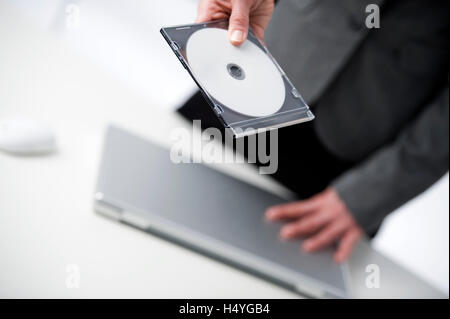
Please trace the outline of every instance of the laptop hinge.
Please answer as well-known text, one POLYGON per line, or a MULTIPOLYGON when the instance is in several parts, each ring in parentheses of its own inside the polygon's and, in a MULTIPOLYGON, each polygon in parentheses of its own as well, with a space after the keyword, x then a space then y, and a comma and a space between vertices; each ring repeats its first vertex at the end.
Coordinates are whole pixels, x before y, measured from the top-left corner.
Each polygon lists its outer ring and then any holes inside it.
POLYGON ((104 198, 103 194, 99 192, 95 194, 95 210, 96 212, 106 216, 107 217, 120 221, 124 210, 119 207, 105 201, 104 198))

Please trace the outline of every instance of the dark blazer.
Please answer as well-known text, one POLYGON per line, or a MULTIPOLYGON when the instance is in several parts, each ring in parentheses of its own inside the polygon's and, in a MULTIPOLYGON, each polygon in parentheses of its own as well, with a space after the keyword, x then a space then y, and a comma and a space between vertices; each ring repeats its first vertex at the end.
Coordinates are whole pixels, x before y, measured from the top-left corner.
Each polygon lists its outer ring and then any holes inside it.
POLYGON ((324 146, 333 154, 343 159, 357 163, 355 167, 336 179, 333 184, 357 220, 367 232, 374 232, 387 214, 425 190, 448 171, 449 152, 448 23, 448 1, 398 0, 279 0, 264 40, 272 53, 307 101, 313 107, 316 117, 314 125, 316 132, 324 146), (369 29, 365 26, 366 4, 378 4, 381 8, 381 29, 369 29))

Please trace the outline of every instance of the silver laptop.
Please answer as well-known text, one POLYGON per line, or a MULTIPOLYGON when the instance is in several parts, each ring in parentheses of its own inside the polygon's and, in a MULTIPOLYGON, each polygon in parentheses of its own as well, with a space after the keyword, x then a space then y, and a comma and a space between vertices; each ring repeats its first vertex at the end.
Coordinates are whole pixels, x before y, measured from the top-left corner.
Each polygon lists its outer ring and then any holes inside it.
POLYGON ((305 296, 328 298, 333 297, 349 297, 347 267, 333 263, 331 250, 310 254, 302 252, 300 248, 301 240, 281 241, 278 234, 281 224, 271 223, 264 220, 264 212, 266 207, 286 201, 282 198, 200 164, 175 164, 170 161, 169 151, 148 141, 116 127, 109 127, 106 133, 103 153, 95 196, 95 210, 99 213, 152 234, 156 235, 271 281, 305 296))

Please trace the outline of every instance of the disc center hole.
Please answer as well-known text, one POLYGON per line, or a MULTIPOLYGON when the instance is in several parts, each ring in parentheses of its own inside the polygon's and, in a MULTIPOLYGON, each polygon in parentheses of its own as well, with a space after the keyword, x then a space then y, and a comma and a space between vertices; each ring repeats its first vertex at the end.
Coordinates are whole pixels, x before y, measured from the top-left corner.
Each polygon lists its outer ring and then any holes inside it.
POLYGON ((242 80, 245 78, 245 74, 243 69, 238 65, 233 63, 229 63, 228 65, 227 63, 227 70, 230 75, 234 78, 238 80, 242 80))

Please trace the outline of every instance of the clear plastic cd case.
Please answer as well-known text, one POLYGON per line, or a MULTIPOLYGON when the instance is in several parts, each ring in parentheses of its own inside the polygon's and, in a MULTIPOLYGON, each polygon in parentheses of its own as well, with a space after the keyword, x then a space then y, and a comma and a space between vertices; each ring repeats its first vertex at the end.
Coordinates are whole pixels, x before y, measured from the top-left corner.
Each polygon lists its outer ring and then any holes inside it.
POLYGON ((230 128, 236 138, 257 133, 265 130, 287 126, 311 120, 315 117, 302 97, 264 45, 258 39, 250 29, 247 40, 239 47, 233 46, 229 41, 227 35, 228 21, 223 20, 214 22, 162 28, 161 33, 183 66, 188 71, 213 110, 225 127, 230 128))

